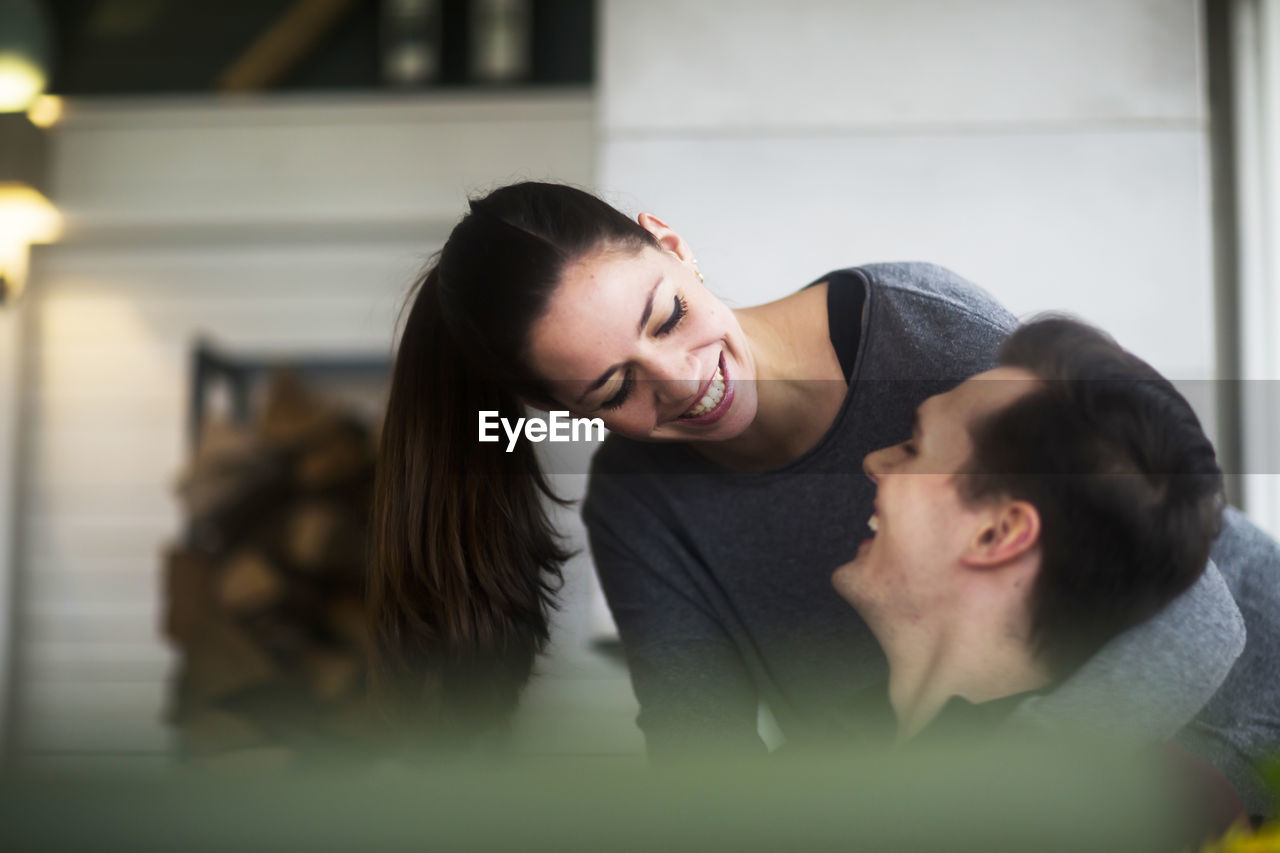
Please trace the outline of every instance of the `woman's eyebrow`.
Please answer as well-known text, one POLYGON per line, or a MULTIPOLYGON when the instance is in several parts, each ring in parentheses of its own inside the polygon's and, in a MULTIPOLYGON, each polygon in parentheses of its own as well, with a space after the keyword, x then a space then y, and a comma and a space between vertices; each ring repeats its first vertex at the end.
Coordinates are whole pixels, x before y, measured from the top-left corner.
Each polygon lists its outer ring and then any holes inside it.
POLYGON ((637 335, 641 335, 651 316, 652 316, 654 297, 657 289, 663 280, 663 276, 660 274, 658 278, 651 288, 648 294, 644 308, 637 327, 637 335))

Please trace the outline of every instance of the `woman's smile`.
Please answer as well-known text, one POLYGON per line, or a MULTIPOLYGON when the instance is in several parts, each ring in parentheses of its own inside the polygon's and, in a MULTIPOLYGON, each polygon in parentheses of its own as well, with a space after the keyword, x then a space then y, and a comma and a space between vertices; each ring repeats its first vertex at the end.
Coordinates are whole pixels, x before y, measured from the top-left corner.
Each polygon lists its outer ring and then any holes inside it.
POLYGON ((755 414, 755 397, 749 393, 752 360, 747 339, 735 314, 703 286, 690 259, 676 251, 647 248, 636 253, 604 252, 581 260, 567 269, 545 313, 531 328, 529 351, 535 373, 545 378, 555 398, 580 415, 601 418, 608 429, 634 439, 683 441, 724 440, 737 436, 751 424, 755 414))
POLYGON ((726 414, 733 402, 734 391, 731 379, 726 369, 723 352, 721 352, 715 372, 705 385, 696 404, 679 417, 685 423, 700 425, 714 423, 726 414))

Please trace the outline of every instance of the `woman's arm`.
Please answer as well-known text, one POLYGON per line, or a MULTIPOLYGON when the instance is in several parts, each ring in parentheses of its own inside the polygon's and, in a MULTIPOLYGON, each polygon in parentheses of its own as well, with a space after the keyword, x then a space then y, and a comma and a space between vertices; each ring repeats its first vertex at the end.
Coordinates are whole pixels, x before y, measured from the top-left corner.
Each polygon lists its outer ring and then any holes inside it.
POLYGON ((764 752, 757 730, 758 698, 756 687, 731 638, 701 599, 691 577, 698 567, 685 565, 694 558, 671 543, 671 534, 636 501, 628 501, 626 507, 601 497, 606 492, 623 501, 623 495, 596 482, 583 511, 595 566, 626 652, 632 685, 641 708, 637 721, 645 736, 648 753, 655 760, 687 758, 691 753, 713 751, 764 752))
POLYGON ((1196 583, 1155 616, 1114 638, 1051 693, 1027 702, 1016 711, 1017 722, 1054 727, 1063 726, 1119 738, 1154 743, 1168 740, 1206 705, 1225 680, 1245 644, 1245 626, 1239 610, 1217 566, 1211 561, 1196 583))

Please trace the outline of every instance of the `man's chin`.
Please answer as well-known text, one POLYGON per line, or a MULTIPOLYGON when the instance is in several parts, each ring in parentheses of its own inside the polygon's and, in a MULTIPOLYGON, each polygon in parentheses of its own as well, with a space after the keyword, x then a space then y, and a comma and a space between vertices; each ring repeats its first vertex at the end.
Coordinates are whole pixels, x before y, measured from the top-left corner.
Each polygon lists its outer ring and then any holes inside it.
POLYGON ((836 568, 831 576, 831 583, 838 594, 852 606, 857 607, 858 601, 862 599, 859 593, 859 579, 862 574, 861 557, 855 557, 854 559, 836 568))

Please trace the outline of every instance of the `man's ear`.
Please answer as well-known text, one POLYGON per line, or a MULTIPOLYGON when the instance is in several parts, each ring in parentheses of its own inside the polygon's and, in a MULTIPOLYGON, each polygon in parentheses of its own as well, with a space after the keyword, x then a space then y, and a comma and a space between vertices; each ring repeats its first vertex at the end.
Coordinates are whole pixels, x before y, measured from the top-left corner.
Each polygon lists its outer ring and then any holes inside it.
POLYGON ((649 213, 641 213, 637 218, 638 223, 653 235, 664 249, 673 253, 683 261, 693 262, 695 256, 689 246, 677 232, 659 218, 649 213))
POLYGON ((993 509, 982 526, 976 531, 962 558, 963 564, 975 568, 992 568, 1009 563, 1026 554, 1040 544, 1041 521, 1038 512, 1033 505, 1025 501, 1012 501, 993 509))

